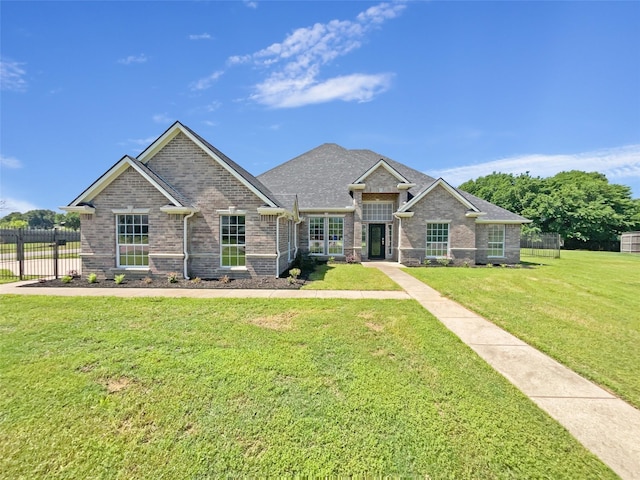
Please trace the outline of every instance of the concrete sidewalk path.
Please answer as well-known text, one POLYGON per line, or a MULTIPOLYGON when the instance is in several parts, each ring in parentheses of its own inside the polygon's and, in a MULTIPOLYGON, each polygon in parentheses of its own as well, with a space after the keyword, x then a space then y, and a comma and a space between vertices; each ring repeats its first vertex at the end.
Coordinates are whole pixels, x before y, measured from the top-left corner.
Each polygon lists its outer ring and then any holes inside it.
POLYGON ((199 298, 306 298, 377 299, 409 300, 413 298, 405 291, 349 291, 327 290, 293 290, 243 289, 217 289, 145 288, 83 288, 65 287, 59 288, 37 287, 23 287, 34 282, 26 281, 9 283, 0 285, 0 294, 71 296, 108 296, 128 298, 141 297, 199 298))
POLYGON ((453 301, 441 296, 438 292, 400 269, 401 265, 387 262, 371 262, 362 265, 378 268, 398 284, 489 364, 562 425, 587 448, 625 480, 640 479, 640 411, 589 381, 490 322, 453 301))

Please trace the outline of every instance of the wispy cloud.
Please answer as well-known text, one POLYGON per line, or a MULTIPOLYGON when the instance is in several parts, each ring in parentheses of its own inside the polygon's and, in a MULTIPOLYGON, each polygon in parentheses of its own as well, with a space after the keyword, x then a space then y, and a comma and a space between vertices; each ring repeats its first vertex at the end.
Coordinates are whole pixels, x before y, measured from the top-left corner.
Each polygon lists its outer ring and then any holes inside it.
POLYGON ((173 120, 166 112, 164 113, 157 114, 152 116, 152 119, 155 123, 164 124, 172 123, 173 120))
POLYGON ((145 63, 148 61, 148 57, 144 54, 139 54, 141 55, 130 55, 124 58, 118 60, 119 65, 120 64, 126 65, 137 64, 145 63))
POLYGON ((30 202, 14 198, 7 197, 0 199, 0 211, 7 212, 18 212, 25 213, 25 212, 37 209, 38 207, 30 202))
POLYGON ((337 100, 366 102, 390 88, 393 75, 388 73, 369 74, 356 73, 325 79, 320 76, 322 67, 360 47, 367 33, 380 26, 386 21, 399 16, 406 6, 404 3, 381 3, 358 14, 355 20, 332 20, 327 23, 317 23, 312 26, 297 29, 287 36, 282 42, 273 44, 253 54, 232 56, 227 60, 230 65, 250 63, 265 68, 269 73, 265 80, 256 85, 254 93, 250 98, 259 103, 276 108, 288 108, 337 100))
POLYGON ((137 146, 146 147, 150 145, 157 137, 153 136, 155 137, 140 138, 136 139, 127 139, 126 141, 122 141, 117 144, 121 146, 133 145, 137 146))
POLYGON ((208 33, 203 33, 201 34, 192 34, 188 36, 188 39, 191 40, 208 40, 212 38, 212 36, 208 33))
POLYGON ((190 88, 193 91, 200 91, 205 90, 211 87, 224 73, 223 71, 217 71, 212 73, 212 74, 208 76, 191 83, 190 88))
POLYGON ((258 8, 258 3, 257 1, 253 1, 245 0, 244 3, 246 7, 254 9, 258 8))
POLYGON ((22 167, 22 163, 17 159, 13 157, 9 157, 2 155, 0 155, 0 166, 3 167, 14 169, 18 169, 22 167))
POLYGON ((575 170, 596 171, 604 174, 612 181, 628 178, 640 178, 640 145, 629 145, 625 146, 573 154, 535 154, 516 156, 478 164, 439 170, 428 172, 431 176, 441 176, 454 185, 496 172, 518 174, 528 172, 532 175, 544 177, 552 176, 561 171, 575 170))
POLYGON ((24 63, 17 62, 12 60, 2 58, 4 59, 0 59, 0 89, 5 91, 24 92, 27 90, 27 83, 25 79, 26 71, 23 67, 24 63))

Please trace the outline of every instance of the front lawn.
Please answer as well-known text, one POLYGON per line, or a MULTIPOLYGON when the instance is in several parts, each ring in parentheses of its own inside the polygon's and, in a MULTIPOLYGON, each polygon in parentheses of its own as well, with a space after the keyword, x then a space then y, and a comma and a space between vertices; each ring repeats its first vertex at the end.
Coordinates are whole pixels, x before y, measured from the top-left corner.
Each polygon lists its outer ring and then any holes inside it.
POLYGON ((311 290, 365 290, 369 291, 384 290, 401 290, 401 288, 387 276, 379 270, 375 268, 367 268, 360 264, 318 264, 313 272, 309 276, 310 283, 301 288, 311 290))
POLYGON ((429 478, 615 478, 614 474, 566 432, 413 301, 230 299, 226 300, 27 297, 5 295, 0 298, 0 468, 4 478, 194 478, 240 476, 270 476, 389 475, 429 478))
POLYGON ((596 382, 640 408, 640 267, 640 255, 602 252, 563 251, 560 259, 536 259, 526 256, 526 260, 543 262, 543 266, 519 269, 503 268, 414 268, 405 270, 447 296, 473 310, 579 373, 596 382))

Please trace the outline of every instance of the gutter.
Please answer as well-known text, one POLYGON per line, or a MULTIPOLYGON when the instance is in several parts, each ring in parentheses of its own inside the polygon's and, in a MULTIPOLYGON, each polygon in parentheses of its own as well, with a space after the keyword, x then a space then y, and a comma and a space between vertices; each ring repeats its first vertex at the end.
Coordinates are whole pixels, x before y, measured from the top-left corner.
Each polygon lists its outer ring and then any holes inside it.
POLYGON ((188 219, 195 215, 196 211, 195 210, 190 213, 184 217, 183 222, 184 233, 183 236, 183 251, 184 255, 183 266, 183 275, 185 279, 190 280, 190 278, 188 275, 188 261, 189 257, 188 248, 188 237, 187 239, 188 228, 187 230, 188 219))
POLYGON ((283 213, 276 218, 276 273, 275 277, 279 279, 279 262, 281 255, 280 247, 279 243, 280 237, 279 239, 280 230, 279 223, 281 218, 286 218, 287 216, 283 208, 283 213))

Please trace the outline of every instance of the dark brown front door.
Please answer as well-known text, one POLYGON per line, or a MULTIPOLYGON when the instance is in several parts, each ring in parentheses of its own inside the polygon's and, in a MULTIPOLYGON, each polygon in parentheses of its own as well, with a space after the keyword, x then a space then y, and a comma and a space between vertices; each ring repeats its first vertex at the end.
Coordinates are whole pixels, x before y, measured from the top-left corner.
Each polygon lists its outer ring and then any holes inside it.
POLYGON ((369 224, 369 231, 368 254, 368 258, 373 260, 378 259, 385 259, 385 224, 369 224))

